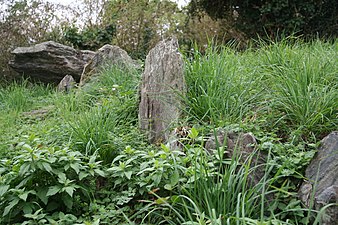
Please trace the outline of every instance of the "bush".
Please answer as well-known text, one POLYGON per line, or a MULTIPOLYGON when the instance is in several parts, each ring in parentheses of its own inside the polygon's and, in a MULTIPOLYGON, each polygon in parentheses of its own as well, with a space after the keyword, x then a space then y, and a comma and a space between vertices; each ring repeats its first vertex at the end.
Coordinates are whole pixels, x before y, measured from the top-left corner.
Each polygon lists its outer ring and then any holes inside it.
POLYGON ((23 221, 25 217, 37 212, 41 209, 46 213, 61 212, 69 212, 80 215, 93 198, 96 185, 95 181, 97 177, 106 176, 101 169, 100 162, 96 162, 96 156, 86 157, 79 152, 73 151, 67 148, 55 148, 46 146, 32 135, 26 142, 21 142, 16 146, 14 156, 10 159, 5 159, 1 160, 0 175, 1 175, 0 194, 1 201, 0 206, 2 213, 2 222, 11 223, 23 221))

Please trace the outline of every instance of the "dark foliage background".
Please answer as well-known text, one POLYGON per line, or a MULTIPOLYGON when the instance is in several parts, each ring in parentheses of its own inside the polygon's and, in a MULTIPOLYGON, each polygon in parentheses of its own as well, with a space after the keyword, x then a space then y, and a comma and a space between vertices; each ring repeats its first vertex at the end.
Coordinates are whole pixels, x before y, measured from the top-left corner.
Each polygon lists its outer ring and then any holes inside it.
POLYGON ((192 0, 190 7, 190 13, 195 16, 199 11, 204 11, 214 19, 225 19, 232 22, 236 28, 245 33, 248 37, 265 36, 267 35, 271 38, 275 38, 281 34, 288 35, 295 33, 301 34, 306 36, 333 37, 337 37, 338 25, 337 23, 338 19, 338 2, 335 0, 310 0, 247 0, 192 0))

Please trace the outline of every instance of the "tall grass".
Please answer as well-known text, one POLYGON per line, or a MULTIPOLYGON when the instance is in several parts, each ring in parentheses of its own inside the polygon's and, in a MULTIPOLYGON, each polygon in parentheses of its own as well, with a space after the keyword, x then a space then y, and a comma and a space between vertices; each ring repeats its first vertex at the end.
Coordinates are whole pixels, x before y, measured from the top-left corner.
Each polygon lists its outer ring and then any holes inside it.
POLYGON ((5 154, 10 151, 9 148, 10 144, 12 144, 17 137, 24 129, 22 114, 22 112, 28 112, 34 109, 42 108, 51 104, 52 89, 51 86, 31 83, 27 80, 23 80, 19 81, 15 81, 9 84, 4 84, 0 85, 0 151, 0 155, 5 154))
POLYGON ((338 66, 337 62, 338 54, 333 45, 317 41, 310 44, 305 44, 298 42, 291 44, 287 42, 283 42, 266 46, 259 51, 259 56, 264 66, 264 75, 267 93, 274 114, 277 115, 276 120, 277 125, 284 123, 292 130, 298 130, 305 135, 312 133, 318 134, 330 132, 338 126, 338 66))
POLYGON ((336 50, 337 41, 335 44, 318 41, 311 43, 303 43, 299 41, 290 42, 286 40, 276 43, 261 43, 261 49, 250 49, 244 52, 237 53, 229 47, 216 48, 210 47, 203 56, 196 49, 192 60, 186 59, 186 71, 187 95, 185 100, 189 116, 199 121, 211 123, 217 126, 231 123, 256 122, 264 122, 263 126, 270 130, 274 129, 285 136, 296 133, 303 136, 314 134, 320 137, 335 129, 338 123, 338 66, 337 62, 338 54, 336 50))
POLYGON ((92 155, 98 148, 103 148, 105 144, 108 144, 109 136, 113 133, 115 128, 117 124, 117 116, 111 108, 106 106, 98 106, 91 109, 82 113, 69 123, 72 133, 72 140, 81 151, 85 151, 86 155, 92 155))
POLYGON ((34 107, 39 106, 44 106, 46 98, 48 98, 51 93, 51 86, 46 86, 37 84, 33 84, 26 80, 20 81, 15 81, 7 86, 0 87, 0 110, 19 112, 27 111, 34 107))
MULTIPOLYGON (((323 208, 318 211, 311 208, 303 208, 298 200, 296 200, 296 195, 286 183, 278 187, 274 186, 283 178, 279 169, 276 174, 276 165, 270 158, 269 152, 265 164, 255 164, 254 158, 260 153, 252 152, 245 161, 240 160, 241 154, 239 150, 235 150, 235 154, 230 159, 222 158, 225 152, 223 148, 218 147, 218 151, 214 152, 215 155, 206 154, 205 149, 194 145, 193 149, 188 150, 187 155, 194 153, 195 161, 190 165, 194 174, 188 181, 172 191, 172 195, 168 197, 162 197, 152 193, 158 198, 154 201, 150 201, 150 204, 140 210, 140 214, 147 212, 140 224, 170 224, 175 225, 179 224, 192 225, 239 225, 276 224, 280 225, 303 224, 320 224, 327 208, 335 204, 331 204, 323 208), (260 179, 255 179, 257 176, 257 172, 262 175, 260 179), (291 200, 287 201, 285 196, 292 196, 291 200)), ((309 201, 314 202, 313 197, 309 201)))
POLYGON ((224 122, 239 122, 247 116, 249 112, 253 111, 260 101, 261 90, 258 85, 261 77, 254 74, 255 68, 251 68, 246 62, 251 57, 237 52, 227 47, 214 48, 210 47, 204 56, 195 49, 194 58, 191 60, 186 60, 186 80, 188 89, 186 99, 187 110, 190 115, 202 121, 209 122, 216 124, 220 124, 224 122))
POLYGON ((272 203, 271 194, 271 190, 267 190, 273 178, 268 177, 274 165, 258 165, 265 168, 265 173, 261 180, 256 183, 252 183, 252 175, 258 167, 251 164, 251 160, 250 156, 244 163, 239 162, 240 153, 235 151, 234 156, 230 159, 223 159, 224 149, 218 148, 217 156, 215 161, 211 163, 209 159, 203 157, 195 162, 195 168, 200 168, 200 172, 195 174, 194 182, 183 189, 178 204, 182 206, 180 217, 184 218, 184 223, 195 222, 202 224, 250 224, 249 221, 262 222, 266 221, 267 206, 272 203), (268 195, 270 195, 270 200, 268 201, 268 195))
MULTIPOLYGON (((193 168, 194 174, 190 181, 182 186, 169 198, 162 198, 158 196, 157 202, 161 202, 160 206, 152 204, 144 209, 150 211, 144 219, 145 222, 149 218, 157 224, 163 224, 224 225, 273 224, 291 224, 286 220, 282 220, 277 212, 271 211, 270 206, 277 204, 280 199, 272 197, 280 190, 271 188, 278 175, 272 177, 272 172, 274 165, 268 160, 266 164, 262 165, 254 165, 252 160, 253 154, 244 162, 239 160, 240 152, 235 153, 231 159, 223 159, 224 149, 220 148, 216 155, 210 155, 205 153, 205 149, 196 147, 194 151, 200 151, 199 155, 191 166, 193 168), (253 174, 256 170, 264 168, 265 173, 258 182, 253 182, 253 174)), ((297 208, 294 212, 301 212, 308 209, 297 208)))
POLYGON ((128 133, 129 126, 132 124, 137 125, 137 86, 140 74, 137 70, 131 69, 124 69, 114 66, 109 67, 104 67, 100 75, 94 78, 94 81, 82 87, 80 91, 69 97, 69 102, 64 104, 67 106, 65 108, 62 104, 59 106, 70 113, 64 113, 65 118, 68 122, 72 141, 78 149, 88 155, 92 155, 96 151, 98 151, 100 158, 106 162, 111 162, 117 153, 115 149, 120 149, 115 146, 113 137, 117 137, 122 133, 128 133), (79 107, 82 103, 83 107, 79 107))

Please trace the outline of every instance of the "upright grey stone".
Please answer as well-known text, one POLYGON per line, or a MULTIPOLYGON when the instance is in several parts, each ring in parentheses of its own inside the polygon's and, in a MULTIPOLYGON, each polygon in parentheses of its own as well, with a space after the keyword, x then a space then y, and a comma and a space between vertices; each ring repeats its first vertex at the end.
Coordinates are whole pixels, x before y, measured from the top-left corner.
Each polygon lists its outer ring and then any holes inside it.
POLYGON ((322 218, 322 225, 337 225, 338 223, 338 152, 338 131, 331 133, 321 141, 321 145, 319 149, 317 154, 311 162, 309 166, 307 167, 305 176, 308 180, 303 183, 299 191, 299 196, 302 202, 308 207, 312 205, 318 210, 323 207, 333 202, 336 205, 329 207, 326 211, 327 215, 322 218))
POLYGON ((160 143, 168 141, 169 131, 169 127, 171 123, 177 121, 180 115, 180 101, 178 96, 185 93, 184 66, 184 62, 182 56, 178 50, 178 43, 177 39, 172 37, 159 42, 149 53, 146 58, 145 65, 145 70, 142 77, 142 83, 140 89, 141 99, 139 107, 139 113, 140 127, 147 133, 149 141, 153 143, 160 143))

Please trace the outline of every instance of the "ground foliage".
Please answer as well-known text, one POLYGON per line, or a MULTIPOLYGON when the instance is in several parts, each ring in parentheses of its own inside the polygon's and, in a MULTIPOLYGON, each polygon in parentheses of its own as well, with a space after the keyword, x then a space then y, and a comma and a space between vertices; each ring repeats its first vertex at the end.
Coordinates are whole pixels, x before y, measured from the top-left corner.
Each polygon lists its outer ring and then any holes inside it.
POLYGON ((306 210, 297 198, 297 189, 303 178, 304 170, 314 155, 320 138, 337 128, 337 66, 334 60, 337 56, 337 43, 317 41, 306 43, 292 39, 277 43, 260 43, 261 47, 239 52, 228 46, 207 48, 204 55, 196 47, 193 54, 186 57, 187 96, 181 100, 185 102, 184 115, 179 125, 192 127, 187 136, 179 140, 184 149, 170 150, 168 145, 149 145, 138 129, 137 109, 138 99, 138 87, 141 71, 107 66, 101 71, 101 75, 86 86, 67 94, 55 92, 53 88, 30 83, 29 81, 17 82, 0 88, 0 121, 2 129, 0 136, 0 200, 1 224, 319 224, 324 211, 306 210), (250 160, 240 164, 237 155, 232 158, 224 158, 225 148, 220 146, 211 154, 203 148, 208 134, 217 132, 219 126, 230 132, 252 132, 258 140, 257 150, 265 152, 269 159, 264 167, 266 173, 256 185, 249 185, 249 176, 256 168, 249 166, 250 160))

